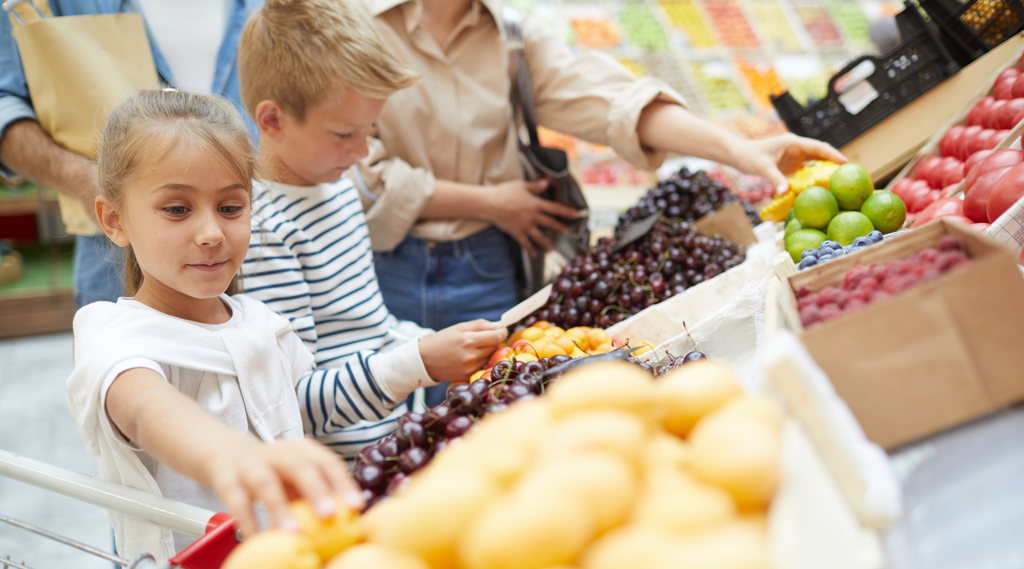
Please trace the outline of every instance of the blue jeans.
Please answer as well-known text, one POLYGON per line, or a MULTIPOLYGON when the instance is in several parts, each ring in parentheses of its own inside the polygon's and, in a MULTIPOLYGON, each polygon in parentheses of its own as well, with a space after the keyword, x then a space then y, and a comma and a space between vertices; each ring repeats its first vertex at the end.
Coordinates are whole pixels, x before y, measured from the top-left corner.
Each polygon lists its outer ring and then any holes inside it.
MULTIPOLYGON (((495 321, 507 310, 519 302, 515 278, 516 268, 509 236, 495 228, 490 228, 462 240, 454 242, 434 242, 408 237, 392 251, 374 254, 376 271, 384 301, 391 312, 401 319, 413 321, 422 326, 438 330, 466 321, 480 318, 495 321)), ((434 406, 445 398, 442 390, 438 400, 438 388, 429 388, 427 395, 427 405, 434 406)))
POLYGON ((107 301, 114 302, 124 294, 124 252, 112 243, 106 236, 101 234, 97 236, 76 236, 72 276, 76 303, 79 308, 96 301, 107 301))

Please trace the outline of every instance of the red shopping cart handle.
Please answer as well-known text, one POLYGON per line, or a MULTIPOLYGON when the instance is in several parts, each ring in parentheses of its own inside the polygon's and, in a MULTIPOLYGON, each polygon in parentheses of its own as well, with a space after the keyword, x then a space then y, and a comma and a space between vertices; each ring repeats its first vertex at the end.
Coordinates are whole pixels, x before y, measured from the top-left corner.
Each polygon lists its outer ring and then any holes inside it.
POLYGON ((200 538, 169 560, 171 566, 177 566, 186 569, 219 569, 230 553, 239 543, 236 536, 235 519, 227 513, 217 513, 208 521, 205 535, 200 538))

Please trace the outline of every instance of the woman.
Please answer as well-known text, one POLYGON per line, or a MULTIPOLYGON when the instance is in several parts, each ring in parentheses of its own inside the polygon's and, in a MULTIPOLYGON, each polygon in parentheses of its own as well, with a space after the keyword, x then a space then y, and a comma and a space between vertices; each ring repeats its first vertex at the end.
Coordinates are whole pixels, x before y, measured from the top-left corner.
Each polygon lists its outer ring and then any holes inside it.
MULTIPOLYGON (((474 318, 496 319, 517 302, 511 238, 533 255, 553 247, 540 229, 567 230, 559 218, 572 219, 577 214, 570 208, 538 198, 546 182, 524 182, 509 99, 508 56, 499 0, 369 0, 379 29, 390 50, 423 75, 420 84, 391 96, 377 123, 377 140, 372 142, 369 156, 349 172, 361 188, 381 286, 387 306, 399 317, 436 329, 474 318)), ((846 161, 829 145, 789 134, 761 140, 744 140, 686 111, 684 98, 657 78, 637 78, 608 55, 596 52, 575 53, 561 37, 534 18, 526 16, 523 23, 523 39, 540 125, 610 147, 637 168, 656 169, 668 152, 714 160, 767 178, 776 186, 786 183, 783 173, 794 170, 807 159, 818 158, 846 161)))

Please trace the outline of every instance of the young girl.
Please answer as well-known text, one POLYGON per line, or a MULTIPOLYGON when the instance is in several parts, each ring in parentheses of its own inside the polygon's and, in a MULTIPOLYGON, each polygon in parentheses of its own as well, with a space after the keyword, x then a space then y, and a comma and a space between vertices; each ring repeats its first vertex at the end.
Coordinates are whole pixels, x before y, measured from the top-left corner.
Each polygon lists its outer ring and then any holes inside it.
MULTIPOLYGON (((214 97, 169 90, 148 90, 136 93, 113 110, 102 136, 98 168, 102 195, 96 199, 96 215, 106 235, 126 253, 126 299, 91 304, 78 311, 74 323, 75 368, 68 382, 68 400, 81 435, 96 458, 103 478, 214 511, 230 510, 245 534, 258 529, 253 504, 260 501, 279 528, 298 528, 287 507, 288 497, 305 496, 324 518, 334 514, 333 494, 342 494, 352 507, 361 507, 361 499, 340 458, 327 448, 304 438, 294 387, 311 370, 313 359, 285 319, 247 296, 225 294, 236 288, 235 276, 249 248, 251 187, 255 166, 251 143, 243 123, 230 103, 214 97)), ((148 551, 162 564, 192 539, 135 519, 111 513, 118 553, 129 558, 148 551)))

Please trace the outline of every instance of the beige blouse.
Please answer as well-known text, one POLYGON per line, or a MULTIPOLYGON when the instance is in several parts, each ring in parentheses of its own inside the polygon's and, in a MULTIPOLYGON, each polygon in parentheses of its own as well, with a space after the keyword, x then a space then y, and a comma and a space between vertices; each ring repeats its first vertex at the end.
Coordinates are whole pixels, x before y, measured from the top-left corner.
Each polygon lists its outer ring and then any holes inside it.
MULTIPOLYGON (((398 58, 415 68, 423 76, 419 84, 390 96, 376 125, 376 139, 371 139, 370 155, 347 173, 361 188, 373 250, 390 251, 408 235, 433 241, 455 241, 488 228, 488 223, 479 219, 417 220, 434 191, 435 179, 489 186, 523 177, 509 99, 508 58, 499 0, 473 0, 472 8, 441 47, 421 24, 422 6, 418 0, 369 0, 384 42, 398 58)), ((619 155, 639 168, 654 169, 663 161, 665 154, 641 147, 636 127, 643 108, 655 99, 686 104, 681 96, 660 80, 647 77, 638 79, 609 55, 593 51, 574 52, 564 39, 537 19, 527 16, 522 26, 525 49, 540 125, 595 143, 611 146, 619 155)))

